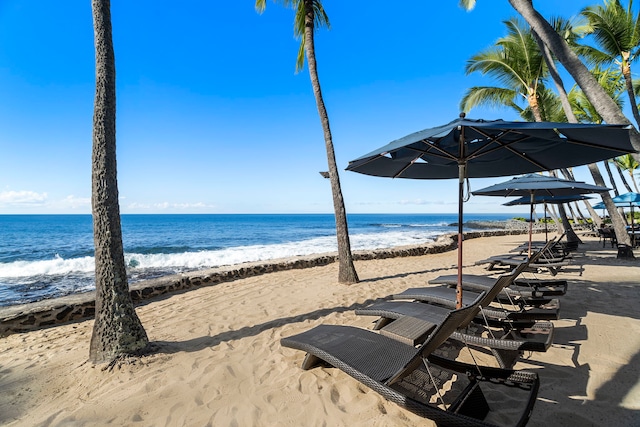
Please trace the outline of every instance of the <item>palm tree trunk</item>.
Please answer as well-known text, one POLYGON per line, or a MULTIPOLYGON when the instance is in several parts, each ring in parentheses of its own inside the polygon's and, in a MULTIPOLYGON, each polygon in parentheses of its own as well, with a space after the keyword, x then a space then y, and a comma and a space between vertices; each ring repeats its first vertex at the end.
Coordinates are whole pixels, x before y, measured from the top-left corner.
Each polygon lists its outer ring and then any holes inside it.
POLYGON ((577 213, 577 217, 582 223, 586 222, 586 218, 584 214, 582 212, 577 201, 573 203, 573 208, 577 213))
POLYGON ((623 52, 622 57, 623 57, 623 61, 621 65, 621 70, 624 77, 628 96, 630 101, 632 113, 637 124, 640 126, 640 113, 639 113, 635 95, 632 78, 631 67, 629 61, 630 52, 623 52))
MULTIPOLYGON (((592 219, 596 224, 599 228, 602 224, 602 218, 598 215, 596 211, 591 205, 588 200, 582 200, 587 209, 592 219)), ((560 169, 564 176, 570 179, 575 180, 575 176, 573 174, 571 169, 567 168, 560 169)), ((566 117, 571 117, 570 122, 577 123, 577 119, 575 117, 572 110, 569 108, 569 112, 567 115, 567 110, 565 110, 566 117)), ((561 79, 558 76, 558 82, 563 89, 563 93, 566 95, 566 91, 564 91, 564 86, 561 79)), ((564 102, 563 107, 564 109, 564 102)))
MULTIPOLYGON (((610 215, 618 243, 629 246, 631 245, 631 241, 627 232, 624 220, 617 210, 615 205, 611 197, 608 192, 601 193, 601 194, 601 195, 606 208, 610 215)), ((598 169, 596 164, 589 164, 588 167, 594 179, 595 184, 601 186, 605 186, 604 180, 598 169)), ((630 257, 634 259, 633 252, 627 252, 625 257, 630 257)), ((619 252, 619 256, 623 253, 619 252)))
POLYGON ((540 50, 551 77, 558 91, 562 107, 563 107, 564 111, 570 111, 573 116, 573 114, 571 105, 560 75, 548 47, 544 44, 540 37, 535 30, 531 29, 531 32, 540 50))
POLYGON ((339 283, 352 284, 359 281, 353 261, 348 230, 346 211, 342 194, 328 117, 323 98, 317 70, 314 41, 314 11, 312 5, 312 0, 304 0, 305 14, 305 47, 310 76, 320 119, 323 129, 327 155, 330 182, 331 186, 335 216, 337 237, 339 268, 338 279, 339 283))
MULTIPOLYGON (((636 193, 640 193, 640 192, 638 189, 637 183, 634 177, 633 172, 634 171, 630 170, 628 172, 630 176, 632 182, 634 186, 635 190, 636 193)), ((631 192, 630 190, 629 192, 631 192)))
POLYGON ((606 162, 603 162, 609 178, 612 187, 614 191, 615 196, 619 196, 619 192, 611 170, 610 165, 608 161, 604 161, 606 162))
MULTIPOLYGON (((567 242, 580 242, 580 240, 575 232, 572 227, 567 217, 566 211, 562 204, 557 205, 558 211, 566 236, 567 242)), ((557 177, 557 171, 551 171, 550 175, 557 177)))
POLYGON ((540 122, 544 121, 543 120, 540 110, 540 108, 537 97, 537 94, 535 90, 530 88, 529 94, 527 96, 528 103, 530 107, 534 117, 535 121, 540 122))
MULTIPOLYGON (((619 164, 614 162, 614 164, 616 168, 620 178, 627 191, 628 192, 632 192, 632 190, 625 177, 622 169, 619 164)), ((616 196, 619 195, 616 188, 616 193, 615 191, 616 196)))
MULTIPOLYGON (((509 0, 510 4, 525 20, 538 35, 549 49, 572 76, 596 110, 607 123, 616 124, 631 124, 619 108, 564 40, 534 8, 531 0, 509 0)), ((634 126, 630 131, 632 144, 636 151, 640 151, 640 135, 634 126)))
MULTIPOLYGON (((560 235, 564 233, 564 229, 562 225, 562 221, 559 218, 559 216, 555 210, 554 205, 548 204, 546 206, 546 211, 553 221, 556 227, 556 232, 559 236, 560 235)), ((546 218, 546 213, 545 216, 546 218)))
POLYGON ((146 347, 148 343, 147 335, 136 313, 130 296, 126 273, 122 240, 117 186, 116 145, 115 59, 113 48, 109 0, 92 0, 94 26, 96 61, 96 88, 93 123, 92 180, 92 205, 95 258, 96 304, 95 321, 90 344, 90 359, 94 364, 113 360, 121 355, 134 353, 146 347))

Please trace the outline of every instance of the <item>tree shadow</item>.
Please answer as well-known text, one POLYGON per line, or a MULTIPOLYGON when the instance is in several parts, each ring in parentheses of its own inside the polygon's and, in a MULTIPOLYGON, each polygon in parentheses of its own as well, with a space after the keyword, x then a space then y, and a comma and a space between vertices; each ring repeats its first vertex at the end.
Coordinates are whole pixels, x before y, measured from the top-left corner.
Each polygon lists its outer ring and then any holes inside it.
MULTIPOLYGON (((374 277, 360 280, 360 283, 373 283, 386 280, 392 279, 405 278, 414 275, 421 275, 431 273, 437 273, 441 272, 446 271, 456 270, 457 267, 455 265, 447 267, 442 267, 430 269, 413 271, 391 275, 374 277)), ((474 267, 474 265, 467 265, 462 268, 467 268, 474 267)))

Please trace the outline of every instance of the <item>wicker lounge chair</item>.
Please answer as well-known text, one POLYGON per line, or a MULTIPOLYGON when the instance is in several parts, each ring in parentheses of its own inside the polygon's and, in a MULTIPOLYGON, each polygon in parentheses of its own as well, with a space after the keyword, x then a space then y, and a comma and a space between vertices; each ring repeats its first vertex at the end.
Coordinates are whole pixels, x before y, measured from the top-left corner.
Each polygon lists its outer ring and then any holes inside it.
MULTIPOLYGON (((522 298, 533 304, 542 299, 555 296, 561 296, 566 294, 568 286, 567 280, 559 279, 544 279, 522 278, 515 278, 512 284, 504 287, 497 297, 503 300, 518 298, 522 298)), ((496 283, 496 278, 490 276, 480 275, 462 274, 462 281, 463 289, 479 291, 487 291, 496 283)), ((443 275, 427 281, 430 284, 439 284, 451 286, 456 286, 458 277, 457 275, 443 275)))
MULTIPOLYGON (((562 267, 569 265, 570 253, 563 250, 558 250, 558 243, 555 239, 551 239, 541 248, 531 255, 529 262, 528 270, 536 271, 545 269, 555 276, 562 267)), ((528 259, 527 255, 504 254, 497 255, 475 262, 476 265, 488 264, 486 270, 492 270, 497 267, 513 268, 528 259)))
MULTIPOLYGON (((545 304, 535 305, 528 305, 529 301, 525 300, 513 301, 516 305, 508 307, 491 305, 487 304, 483 306, 481 314, 476 317, 478 323, 487 323, 492 326, 516 325, 522 327, 541 320, 557 320, 559 317, 560 303, 558 299, 544 299, 545 304)), ((393 295, 392 298, 398 300, 415 300, 439 305, 451 309, 456 308, 456 298, 455 289, 445 286, 435 286, 423 288, 410 288, 398 294, 393 295)), ((467 305, 478 297, 478 293, 471 291, 463 291, 463 305, 467 305)), ((485 298, 486 302, 490 303, 494 301, 494 299, 485 298)))
MULTIPOLYGON (((469 346, 486 348, 493 354, 501 368, 511 369, 524 352, 546 352, 553 342, 554 325, 550 322, 534 322, 523 327, 513 327, 509 325, 505 328, 500 329, 490 328, 488 326, 461 324, 459 329, 451 334, 450 338, 469 346)), ((384 301, 356 310, 355 314, 381 317, 375 323, 373 329, 388 337, 413 345, 422 341, 430 330, 430 325, 445 312, 450 310, 436 305, 405 301, 384 301)))
MULTIPOLYGON (((565 256, 558 256, 554 255, 553 257, 546 257, 541 259, 534 263, 530 263, 528 269, 534 271, 543 271, 546 269, 553 276, 557 275, 561 268, 570 265, 569 259, 565 256)), ((510 268, 523 262, 526 258, 523 256, 513 256, 503 255, 501 256, 497 256, 476 262, 476 265, 487 264, 486 270, 493 270, 497 267, 503 267, 510 268)))
MULTIPOLYGON (((464 327, 473 319, 478 326, 466 331, 460 330, 452 333, 451 338, 469 345, 488 348, 503 368, 511 368, 524 351, 545 351, 551 346, 553 339, 553 324, 549 322, 536 322, 538 319, 523 315, 519 318, 506 320, 504 314, 492 308, 485 308, 492 302, 494 297, 518 275, 528 265, 524 262, 510 274, 493 279, 493 286, 487 289, 480 303, 482 307, 482 314, 468 319, 470 321, 459 326, 464 327)), ((356 310, 356 314, 362 315, 381 316, 374 328, 391 337, 413 344, 423 339, 430 322, 443 316, 447 311, 455 308, 455 290, 447 287, 432 287, 428 288, 413 288, 392 297, 396 299, 416 299, 423 302, 403 301, 388 301, 376 303, 364 308, 356 310), (421 329, 420 321, 426 321, 421 329), (410 323, 410 328, 404 325, 410 323)), ((474 292, 464 291, 463 296, 463 303, 470 303, 479 295, 474 292)))
MULTIPOLYGON (((580 241, 574 241, 570 242, 561 240, 566 236, 566 231, 561 236, 550 239, 555 241, 548 249, 548 253, 554 256, 562 256, 567 257, 572 252, 576 251, 579 247, 580 241)), ((529 242, 520 245, 510 251, 512 253, 517 253, 521 255, 527 253, 529 249, 529 242)), ((531 246, 532 250, 539 250, 545 246, 546 242, 532 242, 531 246)))
POLYGON ((442 358, 432 353, 463 323, 478 312, 480 301, 480 297, 472 305, 448 312, 442 322, 434 324, 426 340, 418 348, 375 332, 355 327, 331 325, 322 325, 297 335, 280 340, 283 346, 301 350, 307 353, 301 368, 306 370, 324 364, 338 368, 391 401, 419 415, 432 420, 441 426, 522 426, 527 423, 534 405, 539 386, 539 379, 536 373, 475 366, 442 358), (500 407, 507 409, 501 412, 500 407))
MULTIPOLYGON (((527 270, 532 271, 548 270, 554 277, 561 268, 568 265, 571 258, 569 254, 555 252, 550 250, 550 246, 548 242, 543 249, 539 250, 537 259, 531 259, 527 270)), ((513 255, 505 254, 490 257, 486 259, 475 262, 476 265, 488 264, 486 270, 493 270, 497 267, 501 267, 512 268, 527 260, 527 255, 513 255)))
MULTIPOLYGON (((528 327, 536 320, 557 320, 559 316, 560 302, 556 299, 543 299, 530 306, 531 300, 523 299, 516 299, 512 301, 514 305, 510 307, 491 305, 495 300, 500 302, 497 298, 504 288, 511 285, 515 279, 530 266, 530 262, 536 262, 543 251, 532 255, 530 259, 520 263, 508 274, 503 275, 496 279, 496 283, 487 291, 482 302, 482 316, 478 317, 478 322, 483 324, 488 322, 490 326, 498 326, 502 327, 517 324, 521 327, 528 327)), ((447 286, 410 288, 401 293, 393 295, 392 299, 405 300, 414 300, 431 303, 451 309, 456 308, 456 290, 447 286)), ((467 290, 463 292, 463 305, 471 304, 478 296, 477 292, 467 290)))
MULTIPOLYGON (((498 293, 497 298, 505 300, 516 298, 524 299, 535 305, 543 304, 545 298, 564 295, 567 290, 568 284, 566 280, 558 279, 548 279, 526 278, 520 277, 520 273, 528 268, 528 266, 517 274, 513 274, 513 280, 498 293)), ((491 276, 462 274, 462 285, 464 289, 479 291, 489 291, 495 283, 496 279, 491 276)), ((557 244, 554 237, 548 241, 543 245, 538 247, 529 260, 529 264, 537 262, 552 247, 557 244)), ((429 280, 428 284, 442 284, 452 286, 457 285, 458 279, 458 275, 445 275, 429 280)), ((523 262, 527 261, 527 257, 518 257, 519 262, 516 266, 523 262)))

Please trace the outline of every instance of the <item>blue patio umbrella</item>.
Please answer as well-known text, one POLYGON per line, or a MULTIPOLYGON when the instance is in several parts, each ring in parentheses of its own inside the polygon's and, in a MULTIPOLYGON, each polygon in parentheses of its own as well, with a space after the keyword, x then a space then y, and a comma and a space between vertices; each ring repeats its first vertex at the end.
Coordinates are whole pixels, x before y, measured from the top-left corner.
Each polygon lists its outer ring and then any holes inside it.
MULTIPOLYGON (((634 203, 630 204, 628 203, 614 202, 615 206, 620 207, 640 207, 640 203, 634 203)), ((606 209, 604 202, 599 202, 591 206, 595 209, 606 209)), ((613 197, 612 200, 614 200, 613 197)))
POLYGON ((547 176, 536 174, 529 174, 519 177, 478 190, 472 192, 473 195, 496 196, 528 196, 531 204, 530 214, 529 237, 529 256, 531 253, 532 225, 535 196, 550 196, 557 197, 588 194, 589 193, 597 193, 609 191, 609 188, 594 185, 583 182, 563 179, 552 176, 547 176))
POLYGON ((500 120, 477 120, 465 118, 462 113, 459 118, 444 125, 422 130, 393 141, 350 162, 346 170, 373 176, 414 179, 458 179, 458 280, 457 291, 458 307, 462 306, 462 266, 464 181, 468 178, 506 176, 581 165, 611 158, 634 151, 629 139, 629 126, 609 124, 605 125, 540 122, 512 122, 500 120))
POLYGON ((635 238, 634 215, 633 208, 638 206, 640 203, 640 194, 633 192, 628 192, 615 197, 612 199, 616 206, 620 206, 629 207, 631 212, 631 233, 632 245, 635 246, 635 238))
MULTIPOLYGON (((581 195, 559 196, 555 196, 535 195, 533 203, 534 205, 539 204, 561 204, 568 203, 576 201, 592 199, 592 197, 581 195)), ((530 197, 522 197, 513 200, 503 204, 505 206, 528 205, 532 203, 530 197)))
MULTIPOLYGON (((576 201, 583 200, 591 199, 591 197, 582 195, 554 196, 538 195, 534 196, 533 205, 544 204, 544 208, 546 213, 546 204, 562 204, 576 201)), ((505 206, 528 205, 532 203, 531 197, 520 197, 509 202, 502 204, 505 206)), ((548 241, 548 233, 547 224, 545 220, 545 241, 548 241)))

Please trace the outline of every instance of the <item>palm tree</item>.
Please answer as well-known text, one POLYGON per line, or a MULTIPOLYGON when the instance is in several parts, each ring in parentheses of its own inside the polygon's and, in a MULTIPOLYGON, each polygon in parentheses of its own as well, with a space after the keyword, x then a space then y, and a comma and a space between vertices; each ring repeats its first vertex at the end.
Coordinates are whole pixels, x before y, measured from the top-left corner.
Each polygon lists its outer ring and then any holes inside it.
POLYGON ((504 22, 507 28, 507 35, 499 39, 494 46, 484 50, 470 58, 467 62, 465 69, 467 74, 476 72, 493 77, 504 85, 502 87, 482 86, 468 89, 461 102, 461 110, 467 112, 472 108, 481 105, 506 105, 514 109, 522 115, 525 110, 518 105, 524 99, 536 121, 543 121, 539 103, 539 93, 544 90, 543 80, 546 75, 547 71, 535 41, 528 29, 524 28, 523 24, 515 18, 504 22))
POLYGON ((636 121, 640 126, 640 115, 638 109, 633 86, 631 64, 636 60, 640 43, 640 14, 634 15, 632 11, 633 0, 629 0, 627 10, 622 6, 619 0, 605 0, 603 5, 587 7, 580 13, 588 19, 591 28, 590 32, 593 36, 596 44, 600 49, 594 47, 586 46, 582 53, 597 64, 609 65, 616 63, 625 79, 627 94, 631 103, 632 113, 636 121))
MULTIPOLYGON (((278 0, 285 6, 293 8, 295 12, 294 29, 295 36, 302 38, 297 59, 297 70, 302 70, 304 63, 305 53, 318 112, 323 130, 327 155, 330 183, 332 192, 336 226, 339 266, 338 279, 340 283, 350 284, 357 283, 359 279, 356 272, 351 251, 346 214, 335 156, 328 116, 323 99, 318 73, 315 52, 314 34, 317 27, 330 26, 328 17, 324 10, 320 0, 278 0)), ((266 0, 256 0, 255 8, 261 13, 266 9, 266 0)))
POLYGON ((129 292, 124 258, 118 199, 116 157, 116 120, 115 63, 112 36, 110 9, 110 0, 92 0, 96 61, 96 86, 93 123, 92 176, 92 208, 95 254, 96 307, 94 327, 90 345, 90 360, 95 363, 112 361, 123 355, 134 354, 148 346, 148 337, 135 311, 129 292))
POLYGON ((635 179, 634 175, 634 171, 640 167, 640 163, 631 155, 627 154, 622 156, 616 157, 613 161, 622 171, 627 171, 630 177, 635 189, 635 193, 640 193, 638 190, 638 186, 635 179))
MULTIPOLYGON (((622 110, 624 103, 622 96, 625 86, 624 80, 619 71, 614 69, 608 68, 603 69, 601 66, 597 65, 590 71, 605 91, 618 106, 622 110)), ((579 87, 574 85, 568 95, 572 110, 580 122, 589 123, 604 123, 603 119, 579 87)))
MULTIPOLYGON (((570 46, 534 8, 531 0, 509 0, 510 4, 525 20, 538 35, 551 52, 571 75, 583 91, 596 110, 607 123, 631 124, 614 101, 610 98, 575 52, 571 50, 570 46)), ((630 132, 632 146, 640 152, 640 134, 633 126, 630 132)), ((461 0, 461 4, 476 3, 472 0, 461 0)))
MULTIPOLYGON (((541 49, 542 54, 548 56, 544 59, 548 64, 552 61, 549 54, 554 54, 571 74, 585 94, 595 110, 610 123, 625 123, 630 124, 618 106, 598 83, 594 77, 571 49, 568 42, 534 9, 531 0, 509 0, 510 4, 530 25, 532 33, 541 40, 548 49, 541 49)), ((603 200, 611 217, 617 239, 621 243, 631 245, 622 217, 617 213, 615 205, 608 193, 602 193, 603 200)), ((605 186, 604 181, 596 164, 587 165, 596 185, 605 186)), ((569 106, 569 102, 565 99, 562 103, 568 122, 577 123, 577 118, 569 106)), ((552 76, 561 96, 566 96, 563 83, 558 73, 554 73, 552 76)), ((640 147, 640 135, 635 131, 631 131, 632 142, 636 148, 640 147)), ((475 0, 460 0, 460 5, 469 10, 475 6, 475 0)), ((632 251, 619 251, 619 256, 633 256, 632 251)))
MULTIPOLYGON (((538 35, 550 52, 556 56, 574 78, 599 116, 603 117, 611 123, 630 123, 622 113, 621 109, 590 72, 571 49, 564 33, 565 38, 561 37, 551 26, 533 7, 531 0, 509 0, 514 9, 520 13, 530 25, 534 33, 538 35)), ((622 216, 618 212, 609 194, 605 192, 601 195, 611 219, 618 242, 628 246, 631 244, 622 216)), ((591 173, 596 185, 605 186, 602 176, 596 164, 589 164, 588 168, 591 173)), ((568 107, 568 102, 564 101, 563 105, 568 121, 576 124, 578 121, 572 109, 568 107)), ((556 73, 553 77, 556 86, 561 88, 560 96, 566 95, 560 75, 556 73)), ((635 129, 631 133, 631 137, 634 147, 640 146, 640 136, 635 129)), ((618 252, 618 256, 634 258, 633 251, 626 251, 622 246, 618 252)), ((594 214, 593 209, 590 209, 590 213, 594 214)))

